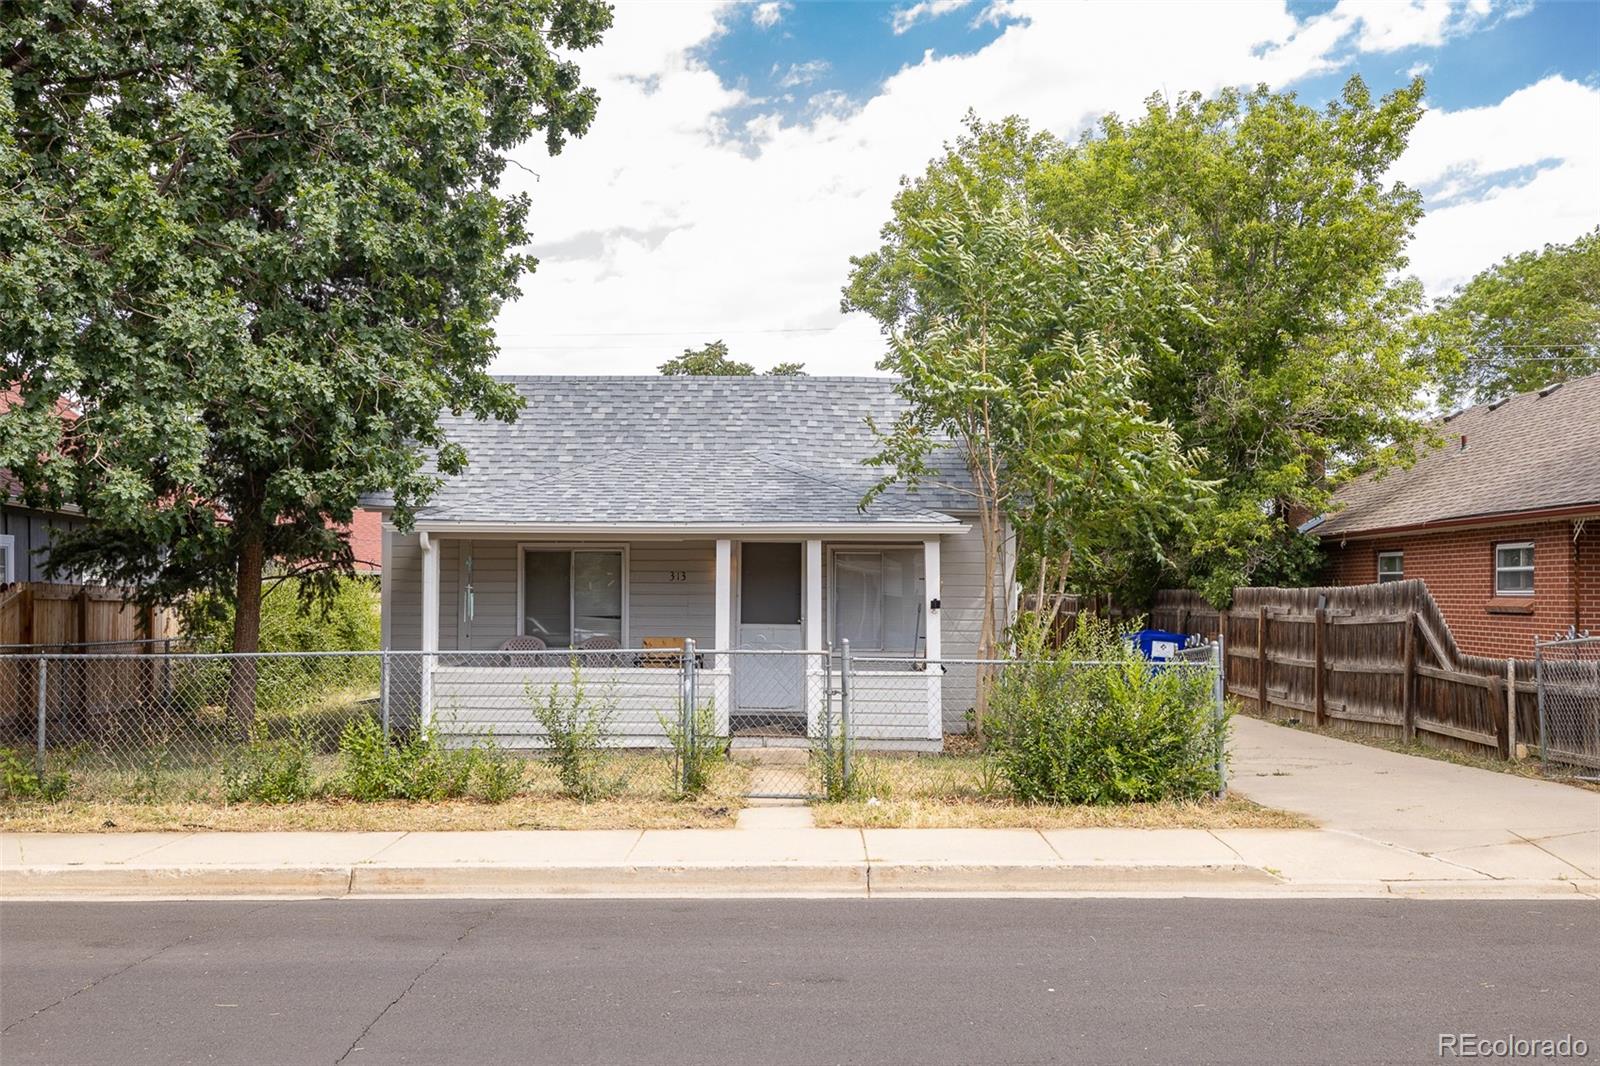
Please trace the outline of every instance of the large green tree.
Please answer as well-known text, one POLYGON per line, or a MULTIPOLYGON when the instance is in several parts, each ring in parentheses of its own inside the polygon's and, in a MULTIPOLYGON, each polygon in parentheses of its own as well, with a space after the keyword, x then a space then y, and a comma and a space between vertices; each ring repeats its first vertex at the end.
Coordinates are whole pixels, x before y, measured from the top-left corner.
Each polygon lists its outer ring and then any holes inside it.
MULTIPOLYGON (((257 649, 263 569, 271 564, 307 571, 306 595, 326 595, 352 558, 330 522, 347 522, 363 493, 391 491, 402 526, 436 485, 436 475, 460 471, 466 458, 439 430, 441 409, 506 419, 516 416, 515 395, 486 374, 495 350, 491 321, 535 261, 516 250, 526 243, 527 199, 497 192, 510 148, 537 134, 552 153, 590 125, 597 103, 569 56, 598 43, 612 12, 596 0, 11 0, 0 12, 0 358, 25 399, 0 419, 0 462, 21 476, 30 503, 77 503, 95 522, 55 542, 53 564, 97 572, 161 603, 208 591, 235 603, 234 648, 257 649), (57 397, 68 397, 77 415, 64 424, 55 414, 57 397)), ((235 671, 229 710, 247 719, 254 676, 247 665, 235 671)))
POLYGON ((1436 356, 1441 370, 1441 403, 1448 407, 1489 401, 1600 370, 1600 228, 1573 242, 1511 256, 1474 277, 1444 300, 1421 323, 1421 334, 1436 356))
MULTIPOLYGON (((1041 223, 1015 195, 991 202, 955 195, 937 216, 907 224, 915 237, 899 264, 921 291, 939 293, 937 308, 924 306, 890 331, 890 350, 879 366, 896 374, 905 409, 891 425, 877 427, 883 447, 872 461, 886 470, 876 493, 897 482, 938 482, 971 496, 986 561, 979 659, 992 658, 1006 620, 996 614, 996 580, 1009 528, 1032 551, 1030 580, 1042 604, 1058 603, 1068 584, 1099 589, 1139 550, 1159 553, 1165 537, 1185 527, 1207 491, 1170 427, 1154 419, 1136 393, 1147 360, 1162 344, 1145 326, 1156 309, 1193 308, 1181 242, 1168 242, 1159 230, 1122 229, 1074 239, 1041 223), (967 478, 947 479, 943 449, 958 444, 967 478)), ((981 684, 978 712, 981 729, 984 702, 981 684)))
MULTIPOLYGON (((686 348, 681 355, 669 359, 658 367, 660 373, 667 376, 754 376, 756 372, 752 364, 731 358, 728 345, 722 339, 707 343, 701 349, 686 348)), ((770 376, 804 376, 803 364, 795 362, 780 362, 765 373, 770 376)))
POLYGON ((1202 473, 1218 485, 1218 498, 1193 533, 1173 542, 1166 561, 1152 553, 1126 579, 1134 596, 1160 579, 1181 579, 1222 601, 1234 585, 1299 580, 1315 565, 1314 544, 1294 526, 1329 503, 1329 469, 1353 470, 1404 450, 1426 432, 1415 418, 1429 370, 1405 342, 1404 324, 1420 305, 1420 286, 1402 276, 1405 245, 1422 210, 1418 194, 1383 179, 1421 113, 1420 81, 1375 101, 1358 77, 1322 110, 1308 107, 1288 93, 1224 91, 1214 98, 1153 96, 1135 119, 1107 116, 1076 144, 1033 133, 1019 119, 987 124, 969 116, 966 133, 900 191, 879 250, 855 260, 845 305, 872 313, 889 330, 913 326, 942 307, 944 294, 910 265, 923 237, 920 224, 959 194, 987 201, 1016 190, 1047 223, 1075 235, 1158 225, 1187 246, 1185 274, 1201 316, 1180 307, 1154 308, 1142 327, 1146 342, 1157 337, 1137 392, 1154 417, 1173 425, 1185 446, 1203 452, 1202 473))

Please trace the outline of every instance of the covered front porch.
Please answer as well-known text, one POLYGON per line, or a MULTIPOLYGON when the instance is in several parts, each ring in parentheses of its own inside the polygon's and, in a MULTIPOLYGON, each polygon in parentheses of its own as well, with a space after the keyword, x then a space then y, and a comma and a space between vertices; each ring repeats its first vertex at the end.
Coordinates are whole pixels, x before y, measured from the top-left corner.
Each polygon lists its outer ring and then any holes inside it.
POLYGON ((539 697, 571 698, 576 664, 585 697, 609 715, 612 744, 631 747, 664 747, 683 698, 683 649, 693 643, 697 703, 714 713, 718 734, 734 736, 736 744, 803 745, 833 725, 844 642, 857 659, 851 674, 860 709, 849 732, 859 746, 934 751, 941 746, 946 698, 941 660, 940 566, 943 529, 871 535, 852 532, 736 530, 697 532, 595 530, 552 532, 482 529, 392 534, 394 555, 414 555, 414 566, 386 564, 385 619, 385 646, 422 650, 420 714, 449 738, 487 735, 511 747, 540 747, 545 741, 529 700, 539 697), (402 609, 407 601, 419 607, 413 617, 402 609))

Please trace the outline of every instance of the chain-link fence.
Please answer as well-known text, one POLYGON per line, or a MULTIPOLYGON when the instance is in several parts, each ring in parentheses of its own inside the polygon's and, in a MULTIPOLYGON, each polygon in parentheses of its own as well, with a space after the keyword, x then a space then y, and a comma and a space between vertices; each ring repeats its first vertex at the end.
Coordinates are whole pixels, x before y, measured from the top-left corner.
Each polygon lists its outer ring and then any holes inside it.
POLYGON ((1591 772, 1600 770, 1600 636, 1575 636, 1535 644, 1535 667, 1538 707, 1540 754, 1545 767, 1584 768, 1591 772))
MULTIPOLYGON (((690 641, 680 648, 437 652, 171 653, 146 643, 133 650, 0 654, 0 746, 31 755, 41 778, 52 758, 71 762, 76 776, 133 786, 159 775, 171 787, 211 780, 227 759, 245 743, 292 739, 332 765, 349 728, 370 721, 391 739, 427 732, 445 748, 491 747, 509 752, 542 753, 569 741, 607 750, 664 752, 685 792, 696 765, 725 756, 748 770, 745 794, 757 798, 849 795, 859 751, 893 755, 943 752, 946 735, 970 730, 1003 672, 1033 666, 1013 660, 941 659, 850 654, 850 650, 700 650, 690 641)), ((1211 644, 1158 669, 1204 670, 1218 680, 1219 651, 1211 644)), ((1221 685, 1214 684, 1217 714, 1222 715, 1221 685)))

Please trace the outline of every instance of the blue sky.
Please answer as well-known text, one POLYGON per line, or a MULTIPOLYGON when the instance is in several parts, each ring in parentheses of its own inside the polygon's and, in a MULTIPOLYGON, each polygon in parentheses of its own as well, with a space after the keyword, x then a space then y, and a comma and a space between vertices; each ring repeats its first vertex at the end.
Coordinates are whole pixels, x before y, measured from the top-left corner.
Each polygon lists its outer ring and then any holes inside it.
POLYGON ((618 2, 615 27, 597 50, 575 57, 602 98, 593 131, 553 160, 529 145, 510 180, 531 195, 538 270, 499 321, 503 371, 644 373, 684 347, 724 337, 736 355, 761 365, 797 358, 818 372, 871 372, 883 345, 873 324, 837 308, 851 255, 871 250, 901 176, 921 171, 972 108, 985 119, 1019 113, 1037 127, 1074 137, 1106 111, 1133 112, 1149 94, 1265 83, 1320 105, 1357 72, 1380 94, 1423 74, 1428 111, 1389 177, 1421 189, 1429 209, 1410 246, 1410 270, 1437 296, 1507 254, 1575 237, 1600 223, 1600 0, 1139 0, 1117 3, 1016 0, 899 0, 893 3, 685 0, 618 2))
MULTIPOLYGON (((807 98, 822 92, 838 92, 857 102, 871 98, 889 77, 930 51, 942 55, 971 54, 991 44, 1018 17, 989 13, 981 4, 969 3, 938 16, 925 16, 896 34, 894 18, 914 5, 823 0, 780 6, 780 22, 765 28, 752 16, 730 19, 727 29, 697 53, 724 81, 745 86, 768 105, 797 121, 805 120, 807 98)), ((1594 85, 1600 78, 1600 0, 1549 0, 1508 6, 1487 16, 1480 27, 1433 45, 1419 45, 1376 55, 1346 49, 1349 62, 1336 71, 1274 86, 1293 89, 1310 103, 1322 103, 1337 93, 1349 76, 1358 72, 1379 95, 1409 82, 1414 71, 1424 74, 1431 102, 1450 110, 1494 104, 1516 89, 1553 73, 1594 85)), ((1285 4, 1290 13, 1305 20, 1334 11, 1338 0, 1285 4)))

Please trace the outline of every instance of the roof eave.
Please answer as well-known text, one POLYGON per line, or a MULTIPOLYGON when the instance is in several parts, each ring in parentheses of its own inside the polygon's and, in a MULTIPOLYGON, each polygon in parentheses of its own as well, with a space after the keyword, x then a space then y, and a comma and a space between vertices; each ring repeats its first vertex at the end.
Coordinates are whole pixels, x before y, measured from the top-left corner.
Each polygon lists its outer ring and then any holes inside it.
POLYGON ((1600 517, 1600 501, 1516 511, 1493 512, 1428 520, 1420 522, 1377 527, 1328 529, 1319 527, 1310 531, 1326 540, 1346 540, 1376 538, 1418 532, 1427 532, 1468 527, 1486 527, 1519 524, 1534 521, 1573 518, 1600 517))
POLYGON ((926 535, 962 534, 970 530, 968 525, 952 518, 940 520, 871 521, 822 523, 762 522, 737 523, 717 522, 664 523, 660 522, 598 523, 525 523, 482 521, 454 521, 418 518, 415 530, 435 534, 464 533, 557 536, 617 536, 627 534, 646 534, 738 536, 767 536, 790 535, 800 537, 883 534, 926 535))

